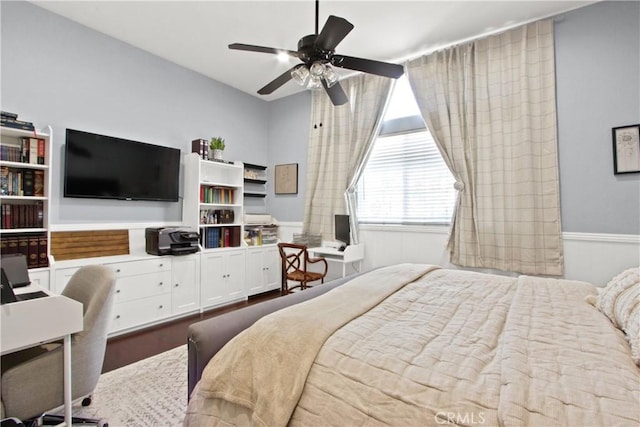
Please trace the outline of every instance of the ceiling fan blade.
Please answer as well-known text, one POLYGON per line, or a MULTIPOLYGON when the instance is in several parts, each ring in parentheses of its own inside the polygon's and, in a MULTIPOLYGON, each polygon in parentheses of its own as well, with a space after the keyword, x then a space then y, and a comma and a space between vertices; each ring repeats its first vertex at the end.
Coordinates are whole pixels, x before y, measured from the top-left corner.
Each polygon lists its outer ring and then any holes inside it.
POLYGON ((404 74, 404 67, 401 65, 366 59, 340 55, 333 55, 331 59, 331 64, 338 67, 355 70, 391 78, 398 78, 404 74))
POLYGON ((329 87, 323 78, 322 80, 322 84, 324 88, 331 100, 333 104, 337 106, 345 104, 349 101, 346 95, 339 82, 336 82, 333 86, 329 87))
POLYGON ((315 47, 318 48, 329 51, 333 51, 335 48, 355 26, 343 18, 330 15, 320 33, 315 40, 315 47))
POLYGON ((298 52, 284 49, 279 49, 275 48, 258 46, 238 43, 234 43, 229 45, 228 44, 229 49, 235 50, 239 50, 257 52, 264 53, 277 54, 284 53, 294 57, 298 57, 298 52))
POLYGON ((295 66, 290 69, 282 74, 272 81, 256 92, 262 95, 266 95, 270 94, 283 85, 292 79, 291 73, 295 67, 295 66))

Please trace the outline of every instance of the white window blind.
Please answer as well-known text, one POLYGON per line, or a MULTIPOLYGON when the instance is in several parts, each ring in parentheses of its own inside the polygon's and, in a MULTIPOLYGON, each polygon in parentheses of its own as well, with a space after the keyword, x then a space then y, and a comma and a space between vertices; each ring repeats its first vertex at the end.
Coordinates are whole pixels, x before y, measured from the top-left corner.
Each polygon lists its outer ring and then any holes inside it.
POLYGON ((402 224, 425 224, 450 223, 455 202, 456 192, 453 187, 454 179, 442 158, 430 134, 426 129, 414 132, 378 137, 358 184, 357 194, 358 206, 358 222, 363 223, 402 224))

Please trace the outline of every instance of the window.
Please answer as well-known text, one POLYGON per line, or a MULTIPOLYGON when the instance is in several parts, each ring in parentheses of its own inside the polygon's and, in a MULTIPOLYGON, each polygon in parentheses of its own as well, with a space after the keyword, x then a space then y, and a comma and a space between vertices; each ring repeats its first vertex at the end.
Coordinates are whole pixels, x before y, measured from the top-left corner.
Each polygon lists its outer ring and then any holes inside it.
POLYGON ((439 152, 431 135, 424 125, 407 79, 404 77, 398 80, 387 110, 381 132, 376 141, 357 187, 358 219, 359 223, 406 224, 441 224, 450 222, 455 202, 456 192, 453 187, 454 179, 439 152))

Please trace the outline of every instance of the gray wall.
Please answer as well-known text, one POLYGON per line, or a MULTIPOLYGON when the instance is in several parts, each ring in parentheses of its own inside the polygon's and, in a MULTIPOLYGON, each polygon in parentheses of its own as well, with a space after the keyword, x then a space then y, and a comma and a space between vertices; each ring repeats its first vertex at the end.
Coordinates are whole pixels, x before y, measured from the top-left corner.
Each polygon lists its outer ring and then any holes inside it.
POLYGON ((228 140, 224 158, 264 164, 267 158, 268 103, 87 28, 26 2, 1 1, 2 57, 1 94, 2 110, 17 112, 23 120, 33 121, 38 125, 51 125, 53 129, 53 173, 51 210, 53 224, 104 222, 164 222, 181 221, 181 203, 126 201, 63 198, 62 193, 65 128, 72 128, 177 148, 189 153, 191 140, 221 135, 228 140))
POLYGON ((278 100, 269 103, 269 145, 268 156, 270 160, 269 169, 269 186, 268 211, 276 218, 281 221, 302 221, 304 214, 304 205, 306 190, 306 179, 307 149, 311 110, 311 92, 304 92, 278 100), (298 163, 298 195, 274 195, 274 170, 276 164, 287 164, 290 163, 298 163))
POLYGON ((640 174, 614 175, 611 128, 640 123, 640 2, 602 2, 564 14, 564 18, 557 21, 555 27, 558 124, 562 217, 564 231, 577 232, 640 234, 640 174))
MULTIPOLYGON (((65 127, 71 127, 180 148, 186 151, 189 140, 223 134, 229 142, 225 157, 269 166, 268 196, 260 210, 266 210, 282 221, 303 221, 307 143, 310 122, 310 96, 307 92, 267 103, 81 26, 30 4, 22 2, 1 2, 2 18, 2 109, 19 112, 21 117, 54 126, 53 223, 128 221, 180 221, 180 204, 69 199, 62 198, 62 149, 65 127), (299 193, 294 196, 274 196, 273 191, 274 164, 299 163, 299 193)), ((640 234, 640 174, 613 175, 611 128, 640 122, 640 4, 636 2, 603 2, 563 14, 556 24, 556 55, 559 152, 563 230, 573 232, 640 234)))

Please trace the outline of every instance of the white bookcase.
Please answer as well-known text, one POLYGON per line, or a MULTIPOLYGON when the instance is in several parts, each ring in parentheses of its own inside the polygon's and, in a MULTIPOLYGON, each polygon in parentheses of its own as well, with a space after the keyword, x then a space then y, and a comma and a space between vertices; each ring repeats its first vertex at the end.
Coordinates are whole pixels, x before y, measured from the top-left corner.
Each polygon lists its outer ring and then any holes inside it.
POLYGON ((200 237, 200 302, 202 309, 232 301, 247 298, 244 289, 245 267, 244 229, 243 220, 244 165, 239 162, 232 164, 201 159, 195 152, 184 155, 184 166, 185 176, 183 208, 183 225, 198 230, 200 237))
POLYGON ((2 244, 2 253, 22 252, 27 256, 31 279, 45 288, 49 288, 50 220, 50 194, 52 147, 51 126, 36 132, 6 127, 0 127, 0 145, 2 149, 2 158, 0 162, 0 205, 2 206, 0 218, 0 237, 2 244), (15 157, 22 149, 22 154, 15 157))
POLYGON ((196 153, 190 153, 184 156, 185 180, 183 207, 183 223, 187 226, 197 230, 200 234, 200 245, 202 251, 236 248, 243 246, 243 201, 244 181, 243 174, 244 168, 242 163, 231 164, 201 159, 196 153))

